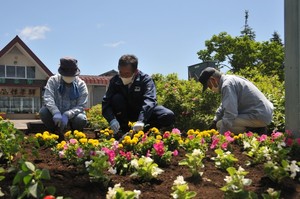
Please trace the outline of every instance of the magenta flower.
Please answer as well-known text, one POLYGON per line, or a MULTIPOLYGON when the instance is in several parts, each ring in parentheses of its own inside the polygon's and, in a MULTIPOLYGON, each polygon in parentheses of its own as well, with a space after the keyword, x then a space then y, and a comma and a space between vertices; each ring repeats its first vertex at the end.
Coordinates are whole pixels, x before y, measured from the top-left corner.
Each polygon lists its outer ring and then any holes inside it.
POLYGON ((84 152, 82 148, 78 147, 76 150, 76 154, 78 158, 82 158, 84 156, 84 152))
POLYGON ((214 135, 212 138, 213 140, 211 145, 210 148, 213 149, 216 147, 220 140, 216 137, 214 135))
POLYGON ((171 136, 170 132, 166 131, 163 135, 163 138, 169 138, 171 136))
POLYGON ((262 135, 258 138, 259 143, 260 142, 264 142, 263 141, 267 140, 267 138, 268 136, 264 134, 262 135))
POLYGON ((179 151, 175 150, 172 152, 173 156, 177 156, 178 154, 178 152, 179 151))
POLYGON ((111 150, 105 147, 102 148, 102 149, 108 156, 108 160, 112 166, 113 165, 114 165, 115 154, 114 150, 111 150))
POLYGON ((286 143, 287 146, 292 146, 293 144, 293 139, 291 138, 287 138, 286 143))
POLYGON ((296 138, 296 142, 297 142, 299 146, 300 144, 300 138, 296 138))
POLYGON ((249 131, 250 132, 246 133, 247 138, 248 137, 252 137, 253 136, 253 132, 249 131))
POLYGON ((225 135, 225 139, 229 142, 233 142, 234 141, 234 137, 233 139, 230 135, 226 136, 225 135))
POLYGON ((164 145, 162 141, 161 141, 158 143, 153 144, 153 148, 154 148, 157 154, 157 155, 162 156, 163 155, 165 151, 164 150, 164 145))
POLYGON ((227 141, 226 143, 225 141, 221 146, 222 149, 227 149, 228 145, 227 141))

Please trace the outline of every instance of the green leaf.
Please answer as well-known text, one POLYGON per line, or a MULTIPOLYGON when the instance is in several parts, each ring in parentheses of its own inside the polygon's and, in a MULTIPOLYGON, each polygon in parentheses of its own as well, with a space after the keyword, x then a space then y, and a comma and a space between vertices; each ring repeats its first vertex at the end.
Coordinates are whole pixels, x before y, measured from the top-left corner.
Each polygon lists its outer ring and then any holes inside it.
POLYGON ((29 192, 33 197, 37 198, 38 194, 38 183, 35 183, 35 184, 29 187, 29 192))
POLYGON ((45 192, 46 192, 51 195, 55 195, 56 189, 54 186, 49 186, 45 188, 45 192))
POLYGON ((25 164, 28 169, 32 171, 35 171, 35 167, 34 164, 30 163, 32 162, 27 162, 26 160, 25 164))
POLYGON ((28 175, 24 177, 23 180, 24 184, 26 185, 30 184, 31 181, 33 177, 32 175, 28 175))
POLYGON ((41 179, 50 180, 51 179, 50 175, 49 170, 45 169, 43 169, 41 173, 41 179))

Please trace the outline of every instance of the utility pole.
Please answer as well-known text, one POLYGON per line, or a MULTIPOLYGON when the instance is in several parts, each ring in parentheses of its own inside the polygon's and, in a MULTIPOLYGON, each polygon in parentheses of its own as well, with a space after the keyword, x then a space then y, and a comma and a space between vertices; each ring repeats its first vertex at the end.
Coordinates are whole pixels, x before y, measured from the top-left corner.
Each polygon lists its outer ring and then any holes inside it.
POLYGON ((285 117, 285 129, 291 131, 295 137, 300 138, 300 75, 300 14, 300 4, 299 0, 284 0, 284 15, 285 49, 285 62, 284 66, 285 70, 285 117))

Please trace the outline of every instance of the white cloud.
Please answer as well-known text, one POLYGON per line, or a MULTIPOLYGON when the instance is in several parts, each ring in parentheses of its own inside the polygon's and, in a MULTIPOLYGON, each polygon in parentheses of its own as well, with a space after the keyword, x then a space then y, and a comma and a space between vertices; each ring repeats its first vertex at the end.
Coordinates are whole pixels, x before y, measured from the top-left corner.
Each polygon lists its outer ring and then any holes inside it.
POLYGON ((104 46, 114 48, 119 46, 123 44, 125 44, 125 42, 123 41, 117 41, 119 42, 112 43, 104 44, 104 46))
POLYGON ((50 31, 50 28, 46 26, 34 26, 32 27, 28 26, 23 29, 22 29, 20 33, 20 37, 25 38, 23 39, 33 40, 44 39, 45 37, 46 32, 50 31))

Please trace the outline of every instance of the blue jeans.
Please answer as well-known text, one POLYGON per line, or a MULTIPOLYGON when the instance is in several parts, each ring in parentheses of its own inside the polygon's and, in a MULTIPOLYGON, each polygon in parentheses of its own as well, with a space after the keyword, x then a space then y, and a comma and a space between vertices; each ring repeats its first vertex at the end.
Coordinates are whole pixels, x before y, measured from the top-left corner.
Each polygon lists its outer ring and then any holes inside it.
MULTIPOLYGON (((42 121, 46 127, 50 132, 55 132, 56 130, 60 130, 56 127, 53 120, 53 116, 51 112, 45 106, 41 108, 39 114, 42 121)), ((79 113, 79 114, 75 116, 71 119, 69 119, 69 122, 67 126, 70 126, 71 129, 69 130, 74 130, 83 131, 83 129, 87 124, 87 118, 85 114, 83 113, 79 113)))

